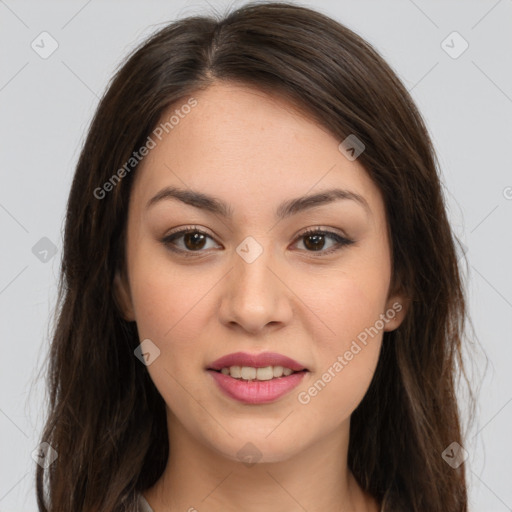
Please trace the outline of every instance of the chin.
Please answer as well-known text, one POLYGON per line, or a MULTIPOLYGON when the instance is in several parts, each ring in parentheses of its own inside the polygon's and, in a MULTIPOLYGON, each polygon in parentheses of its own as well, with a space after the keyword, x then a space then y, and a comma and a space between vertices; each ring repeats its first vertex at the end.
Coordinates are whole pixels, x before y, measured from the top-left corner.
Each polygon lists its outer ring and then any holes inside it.
POLYGON ((250 468, 256 464, 284 462, 297 454, 298 447, 296 442, 289 445, 283 444, 283 439, 277 437, 273 440, 265 439, 265 436, 251 435, 249 433, 242 438, 225 440, 227 444, 211 446, 215 451, 227 459, 236 462, 243 463, 250 468))

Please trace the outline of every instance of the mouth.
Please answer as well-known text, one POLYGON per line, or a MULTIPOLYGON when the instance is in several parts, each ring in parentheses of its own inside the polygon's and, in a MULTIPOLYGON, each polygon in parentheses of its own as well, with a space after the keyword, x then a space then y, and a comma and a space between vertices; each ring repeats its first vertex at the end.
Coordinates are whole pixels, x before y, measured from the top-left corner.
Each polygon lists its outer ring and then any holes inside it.
POLYGON ((266 352, 257 354, 253 354, 244 352, 236 352, 222 357, 209 364, 206 369, 208 370, 219 371, 234 378, 243 378, 246 380, 252 380, 256 378, 260 380, 269 380, 274 377, 278 378, 283 375, 288 376, 292 372, 309 371, 304 365, 289 357, 284 355, 272 352, 266 352))
POLYGON ((217 388, 227 397, 247 405, 256 405, 274 402, 285 396, 301 383, 310 370, 300 363, 286 356, 275 353, 268 353, 253 354, 238 352, 221 357, 204 369, 210 374, 217 388))
POLYGON ((296 371, 287 368, 287 375, 284 374, 284 368, 274 367, 234 367, 224 368, 220 370, 208 369, 207 373, 212 377, 217 389, 226 397, 246 405, 261 405, 275 402, 289 393, 300 384, 309 371, 305 369, 296 371), (281 376, 274 376, 274 372, 278 375, 282 372, 281 376))
POLYGON ((262 382, 285 378, 298 373, 305 373, 309 371, 308 369, 296 370, 278 365, 274 366, 258 367, 254 367, 233 365, 229 367, 223 367, 219 370, 208 368, 209 371, 219 373, 237 380, 252 382, 253 381, 258 381, 262 382))

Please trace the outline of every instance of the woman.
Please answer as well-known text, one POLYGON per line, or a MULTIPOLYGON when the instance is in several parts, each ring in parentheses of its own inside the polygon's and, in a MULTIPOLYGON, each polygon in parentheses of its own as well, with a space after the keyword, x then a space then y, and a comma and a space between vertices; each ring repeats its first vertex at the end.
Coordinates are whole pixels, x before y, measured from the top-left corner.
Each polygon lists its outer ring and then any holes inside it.
POLYGON ((447 220, 434 152, 425 125, 408 92, 376 51, 348 28, 311 9, 284 3, 251 3, 222 18, 192 17, 170 24, 141 45, 116 74, 98 108, 80 156, 69 199, 65 232, 59 316, 51 349, 49 375, 50 411, 42 437, 59 455, 47 468, 37 467, 37 492, 40 511, 306 510, 460 512, 468 510, 462 435, 455 393, 466 309, 454 238, 447 220))

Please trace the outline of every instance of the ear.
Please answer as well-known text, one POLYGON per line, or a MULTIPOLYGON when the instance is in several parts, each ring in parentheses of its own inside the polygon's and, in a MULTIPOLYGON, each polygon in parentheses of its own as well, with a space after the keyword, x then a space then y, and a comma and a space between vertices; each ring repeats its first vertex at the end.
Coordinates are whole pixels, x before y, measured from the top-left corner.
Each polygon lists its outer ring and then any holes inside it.
POLYGON ((114 279, 114 294, 117 306, 122 316, 126 321, 131 322, 135 321, 135 317, 131 298, 131 294, 127 277, 125 273, 118 269, 115 274, 114 279))
POLYGON ((390 295, 386 303, 386 309, 384 313, 385 317, 385 324, 384 331, 392 331, 398 328, 402 323, 405 318, 410 307, 410 300, 404 291, 401 290, 390 295))

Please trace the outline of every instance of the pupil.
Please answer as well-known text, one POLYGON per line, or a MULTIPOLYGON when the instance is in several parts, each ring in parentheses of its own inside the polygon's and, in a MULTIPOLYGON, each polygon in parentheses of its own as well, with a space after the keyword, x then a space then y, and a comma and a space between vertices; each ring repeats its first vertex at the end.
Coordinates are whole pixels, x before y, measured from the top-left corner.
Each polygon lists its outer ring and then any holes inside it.
POLYGON ((305 242, 305 246, 310 249, 317 250, 321 249, 323 245, 323 239, 324 235, 320 235, 316 234, 317 235, 310 235, 306 237, 305 242), (309 240, 314 240, 313 245, 308 242, 309 240))
POLYGON ((195 232, 193 233, 188 233, 184 235, 184 242, 187 248, 190 249, 200 249, 204 246, 205 242, 205 236, 200 233, 195 232), (199 242, 198 246, 196 244, 199 242), (191 242, 191 244, 188 243, 191 242))

